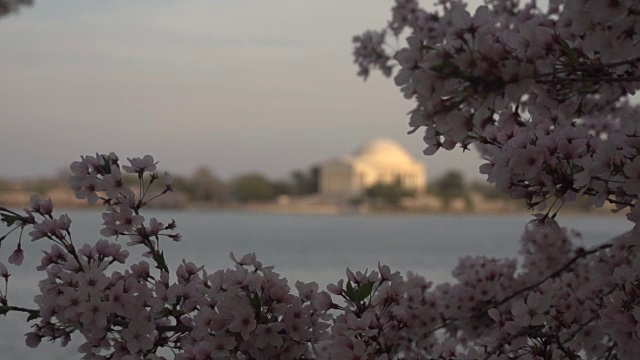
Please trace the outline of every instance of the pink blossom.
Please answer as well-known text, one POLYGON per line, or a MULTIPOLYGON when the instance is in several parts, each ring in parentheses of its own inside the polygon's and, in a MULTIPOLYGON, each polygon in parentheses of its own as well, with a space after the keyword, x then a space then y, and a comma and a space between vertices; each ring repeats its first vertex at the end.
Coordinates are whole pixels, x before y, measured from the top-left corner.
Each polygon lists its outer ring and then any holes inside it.
POLYGON ((126 172, 131 173, 137 173, 140 175, 144 172, 151 172, 155 171, 157 162, 154 162, 154 158, 150 155, 146 155, 142 158, 135 157, 133 158, 127 158, 131 166, 123 165, 122 167, 126 172))
POLYGON ((30 332, 25 335, 27 335, 25 341, 27 346, 31 348, 36 348, 41 342, 42 336, 39 334, 35 332, 30 332))
POLYGON ((550 303, 550 299, 536 292, 531 292, 527 297, 526 302, 515 302, 512 306, 512 313, 516 322, 522 327, 542 325, 545 321, 545 312, 549 309, 550 303))
POLYGON ((256 328, 257 324, 254 315, 253 311, 248 307, 241 308, 237 308, 232 310, 233 318, 231 322, 228 326, 229 330, 240 334, 244 340, 249 339, 250 333, 256 328))
POLYGON ((24 254, 19 242, 17 249, 13 251, 11 255, 8 260, 10 264, 13 264, 19 266, 21 265, 24 259, 24 254))
POLYGON ((146 320, 144 316, 137 316, 132 319, 127 328, 122 331, 122 337, 126 344, 127 348, 132 354, 136 354, 142 350, 149 350, 153 346, 153 342, 151 335, 154 329, 153 325, 146 320))

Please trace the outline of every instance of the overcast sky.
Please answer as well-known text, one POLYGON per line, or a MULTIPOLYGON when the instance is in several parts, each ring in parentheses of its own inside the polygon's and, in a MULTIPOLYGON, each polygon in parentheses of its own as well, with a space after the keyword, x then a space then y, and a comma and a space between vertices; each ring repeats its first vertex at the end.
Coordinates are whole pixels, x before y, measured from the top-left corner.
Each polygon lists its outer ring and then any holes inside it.
POLYGON ((204 164, 225 179, 254 169, 275 178, 285 178, 292 169, 304 168, 337 155, 349 154, 371 139, 385 137, 398 141, 428 166, 430 178, 454 167, 473 177, 481 162, 476 155, 457 150, 432 157, 423 156, 422 131, 408 136, 408 112, 412 107, 391 80, 376 74, 366 82, 357 77, 351 56, 351 37, 369 28, 381 28, 389 17, 392 0, 191 1, 37 0, 35 6, 0 20, 0 177, 20 177, 52 174, 83 154, 115 151, 121 158, 153 154, 161 168, 185 175, 204 164))

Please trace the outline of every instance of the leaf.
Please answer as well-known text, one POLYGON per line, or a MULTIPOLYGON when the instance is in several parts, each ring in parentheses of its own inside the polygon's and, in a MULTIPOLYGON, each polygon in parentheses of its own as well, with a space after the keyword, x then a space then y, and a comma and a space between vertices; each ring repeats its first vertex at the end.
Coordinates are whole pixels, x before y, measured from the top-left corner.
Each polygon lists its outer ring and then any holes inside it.
POLYGON ((257 315, 260 313, 261 305, 261 300, 259 294, 255 292, 254 291, 250 297, 251 303, 254 309, 255 314, 257 315))
POLYGON ((30 312, 29 316, 27 317, 27 321, 35 320, 36 319, 40 318, 40 316, 39 312, 30 312))
POLYGON ((1 221, 7 224, 8 227, 12 226, 17 220, 18 220, 16 216, 14 216, 6 214, 0 214, 0 221, 1 221))
POLYGON ((568 44, 564 39, 560 38, 559 39, 560 44, 562 47, 566 52, 570 52, 571 50, 570 46, 568 44))
POLYGON ((349 300, 354 301, 355 301, 354 298, 355 292, 354 294, 354 289, 349 279, 347 282, 345 293, 345 295, 349 300))
POLYGON ((561 46, 571 61, 571 62, 575 64, 576 60, 575 52, 574 51, 565 40, 559 37, 559 41, 561 46))
POLYGON ((168 267, 166 263, 164 256, 162 251, 161 253, 157 253, 153 255, 153 259, 156 263, 156 268, 162 271, 167 271, 168 273, 168 267))
POLYGON ((104 175, 112 174, 111 173, 111 167, 109 159, 109 156, 105 154, 102 154, 101 156, 103 160, 103 164, 100 165, 101 170, 104 175))
POLYGON ((440 74, 446 75, 447 73, 451 73, 456 71, 457 70, 457 66, 450 60, 449 59, 445 59, 440 63, 431 67, 430 69, 440 74))
POLYGON ((360 302, 364 301, 367 297, 371 295, 372 289, 373 291, 374 282, 368 282, 360 286, 360 287, 355 294, 355 298, 354 301, 359 302, 360 302))

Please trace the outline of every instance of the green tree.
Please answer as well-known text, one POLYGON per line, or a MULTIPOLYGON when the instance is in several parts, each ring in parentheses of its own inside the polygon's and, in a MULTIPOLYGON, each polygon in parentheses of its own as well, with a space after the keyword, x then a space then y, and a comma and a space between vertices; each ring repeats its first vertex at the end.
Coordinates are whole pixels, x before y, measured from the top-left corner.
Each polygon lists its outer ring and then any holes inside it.
POLYGON ((381 203, 388 206, 398 206, 402 197, 406 196, 410 196, 415 195, 410 191, 402 188, 401 184, 398 182, 387 184, 378 182, 374 185, 366 189, 365 194, 367 198, 374 201, 374 202, 381 203))
POLYGON ((497 190, 494 184, 492 184, 485 182, 475 181, 470 186, 470 190, 478 193, 486 199, 509 199, 509 197, 502 193, 497 190))
POLYGON ((208 167, 202 166, 195 171, 191 177, 191 184, 193 188, 193 195, 195 200, 204 201, 210 201, 219 200, 222 196, 224 192, 224 184, 208 167))
POLYGON ((303 195, 317 193, 319 189, 319 175, 320 171, 319 166, 315 165, 308 169, 308 171, 296 170, 291 173, 292 184, 292 188, 293 194, 299 195, 303 195))
POLYGON ((240 176, 233 181, 233 194, 237 200, 242 202, 257 201, 267 201, 273 199, 275 195, 274 189, 271 183, 267 178, 260 174, 253 173, 240 176))
POLYGON ((189 200, 195 200, 197 199, 195 187, 193 185, 191 180, 185 176, 175 175, 173 179, 173 187, 175 191, 180 192, 186 194, 189 200))
POLYGON ((274 191, 274 195, 276 196, 285 195, 290 195, 293 193, 293 189, 292 184, 285 180, 276 180, 278 181, 273 181, 271 184, 274 191))
POLYGON ((443 199, 443 208, 447 209, 449 208, 453 199, 460 198, 465 200, 467 208, 472 208, 473 206, 472 201, 465 183, 464 177, 461 172, 454 170, 449 170, 437 180, 429 187, 428 192, 443 199))

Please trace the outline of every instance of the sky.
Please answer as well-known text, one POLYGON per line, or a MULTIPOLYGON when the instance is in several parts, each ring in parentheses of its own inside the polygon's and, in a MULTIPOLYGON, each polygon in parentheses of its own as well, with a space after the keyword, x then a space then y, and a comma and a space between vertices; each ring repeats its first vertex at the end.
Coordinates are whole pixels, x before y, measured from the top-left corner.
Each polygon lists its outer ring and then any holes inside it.
MULTIPOLYGON (((0 146, 0 177, 19 178, 41 175, 51 175, 85 154, 116 152, 122 158, 152 154, 162 168, 185 176, 203 164, 224 179, 255 170, 275 179, 287 177, 292 170, 306 168, 335 156, 349 154, 372 139, 383 137, 395 140, 426 165, 431 180, 449 169, 459 169, 469 177, 482 178, 477 171, 482 161, 476 154, 457 150, 424 157, 422 131, 408 136, 408 114, 414 103, 404 99, 392 80, 376 73, 365 82, 357 76, 351 53, 351 37, 366 30, 382 28, 390 16, 391 0, 246 0, 242 1, 154 0, 36 0, 34 6, 24 8, 17 14, 0 19, 0 146)), ((391 40, 390 49, 399 49, 404 40, 391 40)))

